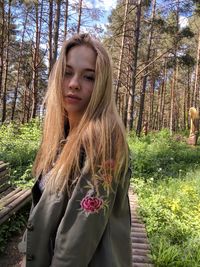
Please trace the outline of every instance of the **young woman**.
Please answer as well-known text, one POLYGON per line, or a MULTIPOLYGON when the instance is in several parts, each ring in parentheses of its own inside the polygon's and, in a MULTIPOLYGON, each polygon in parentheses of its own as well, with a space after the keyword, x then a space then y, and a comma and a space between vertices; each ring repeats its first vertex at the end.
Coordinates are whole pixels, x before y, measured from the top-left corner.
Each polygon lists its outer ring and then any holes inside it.
POLYGON ((131 267, 130 226, 130 216, 129 203, 127 194, 131 172, 129 167, 128 150, 124 128, 115 108, 112 87, 112 67, 108 54, 100 42, 86 34, 80 34, 73 37, 64 43, 59 57, 50 76, 48 89, 46 97, 46 110, 42 142, 35 161, 34 174, 37 178, 36 182, 32 190, 33 203, 25 234, 19 246, 25 257, 22 266, 35 267, 131 267))

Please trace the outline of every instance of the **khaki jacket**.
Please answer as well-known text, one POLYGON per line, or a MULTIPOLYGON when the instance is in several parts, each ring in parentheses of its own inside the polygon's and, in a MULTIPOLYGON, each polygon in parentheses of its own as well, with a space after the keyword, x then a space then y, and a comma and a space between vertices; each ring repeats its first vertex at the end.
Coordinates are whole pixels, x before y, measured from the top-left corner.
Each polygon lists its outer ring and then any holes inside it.
POLYGON ((20 251, 26 254, 26 267, 124 267, 131 267, 131 249, 130 234, 131 220, 128 194, 128 190, 131 172, 129 167, 125 180, 116 182, 113 178, 110 191, 107 183, 104 181, 109 181, 109 177, 101 179, 103 175, 101 167, 95 178, 98 182, 98 189, 94 184, 91 175, 84 171, 77 183, 70 198, 69 198, 65 192, 51 194, 46 190, 41 194, 37 181, 32 189, 32 206, 25 233, 22 241, 19 245, 20 251))

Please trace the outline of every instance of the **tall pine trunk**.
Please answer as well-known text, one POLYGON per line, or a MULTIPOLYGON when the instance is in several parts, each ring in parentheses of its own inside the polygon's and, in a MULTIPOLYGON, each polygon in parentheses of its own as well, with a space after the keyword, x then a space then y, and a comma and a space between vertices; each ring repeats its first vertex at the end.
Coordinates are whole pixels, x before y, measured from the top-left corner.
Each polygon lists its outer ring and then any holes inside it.
POLYGON ((199 108, 199 81, 200 65, 200 32, 199 30, 198 37, 198 46, 197 50, 196 63, 195 75, 194 90, 194 106, 199 108))
POLYGON ((10 29, 11 11, 11 0, 9 0, 8 12, 7 25, 7 35, 6 42, 5 59, 5 70, 3 86, 2 105, 3 103, 2 114, 2 123, 6 120, 7 106, 7 87, 8 75, 9 61, 10 37, 10 29))
POLYGON ((77 33, 80 33, 81 22, 82 14, 82 0, 79 0, 79 9, 78 20, 77 29, 77 33))
POLYGON ((118 100, 119 94, 119 89, 121 77, 121 71, 122 73, 121 67, 122 69, 122 63, 124 51, 125 39, 126 30, 127 20, 127 16, 128 6, 129 0, 126 0, 125 4, 125 8, 123 24, 123 29, 122 33, 121 46, 119 60, 117 75, 117 80, 115 92, 115 100, 117 105, 119 101, 118 102, 119 98, 118 100))
POLYGON ((136 77, 138 61, 138 53, 139 45, 140 31, 141 17, 141 13, 142 1, 140 0, 137 1, 136 20, 136 25, 134 37, 134 42, 133 55, 132 70, 131 87, 129 99, 128 108, 128 129, 131 130, 133 129, 134 111, 135 90, 136 86, 136 77))
POLYGON ((0 5, 2 16, 1 34, 0 47, 0 98, 1 100, 2 88, 2 82, 3 74, 4 66, 3 68, 4 60, 4 44, 5 40, 4 42, 5 36, 4 37, 5 33, 5 9, 4 11, 5 6, 4 5, 4 1, 0 1, 0 5))
POLYGON ((33 101, 32 103, 31 118, 35 118, 36 116, 38 104, 38 72, 39 62, 40 44, 41 31, 42 25, 43 7, 43 1, 41 1, 41 5, 40 14, 39 16, 39 7, 38 3, 35 3, 36 21, 35 41, 35 45, 33 55, 33 66, 32 85, 32 90, 33 95, 32 99, 33 101))
POLYGON ((54 27, 53 44, 53 49, 52 53, 53 51, 52 60, 52 67, 53 65, 56 61, 58 52, 58 39, 59 35, 60 21, 60 14, 61 4, 61 0, 56 0, 56 10, 54 22, 54 27))
MULTIPOLYGON (((148 66, 145 70, 144 75, 142 87, 140 97, 139 115, 137 127, 136 132, 137 136, 141 136, 140 135, 142 128, 143 113, 144 109, 145 94, 147 82, 148 72, 148 66)), ((151 23, 150 30, 148 38, 148 43, 146 59, 146 65, 148 65, 150 58, 151 48, 153 33, 153 24, 155 16, 156 2, 156 0, 153 0, 152 6, 151 23)))
POLYGON ((53 32, 52 34, 53 26, 52 28, 53 22, 53 0, 49 0, 49 7, 48 24, 48 64, 49 62, 48 71, 48 75, 49 77, 52 67, 53 64, 52 59, 53 52, 52 49, 52 40, 53 32))
POLYGON ((23 54, 24 37, 26 29, 27 20, 28 16, 28 11, 26 14, 24 25, 24 29, 23 29, 21 41, 20 46, 19 59, 17 69, 17 78, 15 87, 14 92, 14 96, 12 106, 11 115, 11 119, 13 122, 15 113, 17 99, 18 95, 18 90, 20 77, 21 73, 20 74, 21 65, 23 54))
POLYGON ((69 2, 70 1, 66 0, 65 7, 65 11, 64 26, 64 38, 63 39, 65 40, 67 36, 68 22, 68 14, 69 2))

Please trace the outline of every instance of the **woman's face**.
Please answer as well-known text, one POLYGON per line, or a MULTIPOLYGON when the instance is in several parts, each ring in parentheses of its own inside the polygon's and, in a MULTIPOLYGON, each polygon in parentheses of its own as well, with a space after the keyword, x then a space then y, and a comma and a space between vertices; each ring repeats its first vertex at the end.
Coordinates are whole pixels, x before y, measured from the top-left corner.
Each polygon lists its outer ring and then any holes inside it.
POLYGON ((63 83, 63 87, 64 107, 68 114, 69 119, 74 120, 80 120, 86 109, 90 100, 91 96, 94 86, 95 79, 95 75, 96 55, 92 48, 87 46, 83 45, 81 46, 76 46, 70 49, 67 55, 66 62, 66 66, 65 75, 63 83))

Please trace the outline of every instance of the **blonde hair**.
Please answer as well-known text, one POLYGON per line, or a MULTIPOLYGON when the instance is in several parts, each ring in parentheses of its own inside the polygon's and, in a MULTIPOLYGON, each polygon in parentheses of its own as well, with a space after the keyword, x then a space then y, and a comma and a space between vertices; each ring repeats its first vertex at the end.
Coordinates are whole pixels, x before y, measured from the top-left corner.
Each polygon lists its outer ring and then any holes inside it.
POLYGON ((189 110, 190 122, 190 135, 194 134, 198 132, 199 120, 199 113, 197 109, 193 107, 192 106, 189 110))
POLYGON ((45 100, 46 108, 46 113, 44 121, 43 138, 34 164, 33 173, 37 177, 42 173, 44 174, 51 170, 46 187, 53 191, 59 191, 67 188, 69 191, 69 185, 75 180, 79 178, 81 174, 80 163, 80 154, 83 150, 87 163, 87 171, 94 175, 99 166, 104 166, 105 162, 111 159, 115 162, 114 172, 113 176, 117 179, 125 177, 128 164, 128 148, 126 140, 125 131, 124 127, 118 114, 116 108, 114 101, 112 83, 112 67, 110 59, 107 52, 99 41, 91 37, 87 34, 80 34, 74 36, 63 44, 60 55, 50 75, 47 92, 45 100), (62 83, 64 76, 66 65, 66 55, 73 46, 85 45, 91 47, 96 53, 95 83, 89 104, 77 127, 72 130, 68 139, 58 156, 58 151, 61 140, 65 139, 65 134, 64 124, 69 123, 64 108, 62 92, 62 83))

